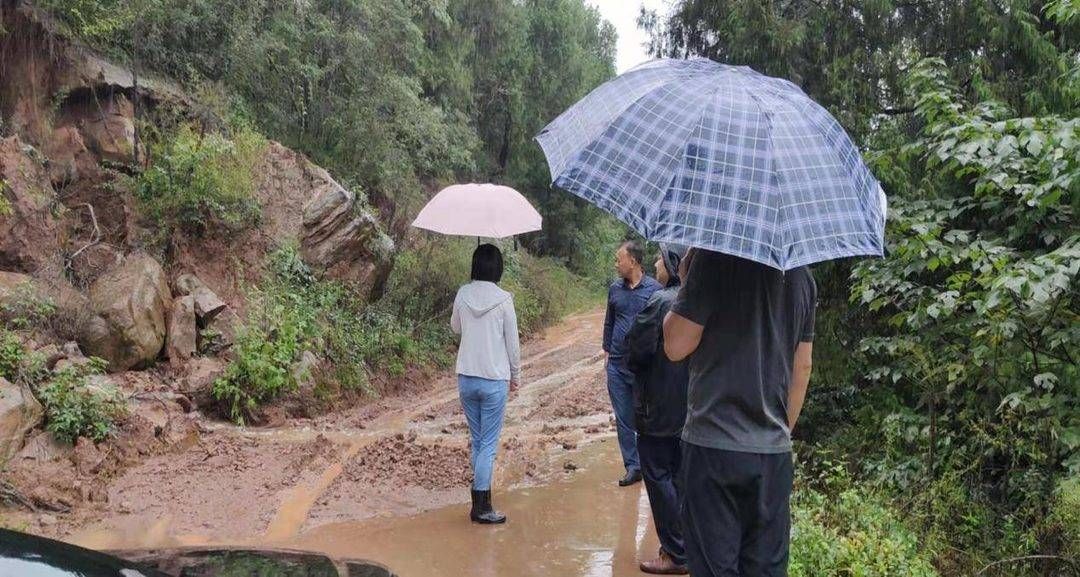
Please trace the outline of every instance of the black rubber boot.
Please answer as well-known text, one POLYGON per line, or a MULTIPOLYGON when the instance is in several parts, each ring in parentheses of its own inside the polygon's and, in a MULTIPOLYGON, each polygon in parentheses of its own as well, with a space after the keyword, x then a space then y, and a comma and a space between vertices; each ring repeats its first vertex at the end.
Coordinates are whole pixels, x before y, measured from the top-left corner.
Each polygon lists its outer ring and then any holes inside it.
POLYGON ((490 490, 486 491, 482 491, 472 490, 472 509, 470 513, 470 518, 473 522, 481 524, 500 524, 506 522, 506 516, 501 513, 494 510, 491 505, 491 495, 490 490))

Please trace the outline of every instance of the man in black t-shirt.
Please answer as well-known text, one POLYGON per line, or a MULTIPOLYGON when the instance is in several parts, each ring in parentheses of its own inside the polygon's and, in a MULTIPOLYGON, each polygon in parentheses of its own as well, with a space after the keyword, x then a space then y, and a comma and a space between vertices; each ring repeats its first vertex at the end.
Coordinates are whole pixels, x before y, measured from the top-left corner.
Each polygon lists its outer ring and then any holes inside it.
POLYGON ((682 487, 684 492, 683 527, 690 572, 696 577, 737 575, 747 577, 787 575, 790 523, 789 501, 793 478, 790 433, 801 409, 810 373, 817 287, 809 270, 803 267, 784 272, 750 261, 699 249, 691 258, 690 272, 664 324, 665 350, 671 360, 678 361, 690 356, 690 377, 687 419, 683 431, 682 487))

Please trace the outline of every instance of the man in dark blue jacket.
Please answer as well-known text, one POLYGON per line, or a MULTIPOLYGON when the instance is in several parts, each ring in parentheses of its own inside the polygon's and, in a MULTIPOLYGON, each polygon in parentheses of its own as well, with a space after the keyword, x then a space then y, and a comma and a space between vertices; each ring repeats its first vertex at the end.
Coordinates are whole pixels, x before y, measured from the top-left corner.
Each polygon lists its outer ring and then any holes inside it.
POLYGON ((686 417, 689 364, 685 362, 674 363, 668 360, 664 352, 663 337, 663 321, 678 293, 680 282, 680 264, 686 252, 685 248, 662 244, 656 266, 657 280, 666 286, 652 295, 645 308, 637 317, 628 337, 628 364, 635 376, 634 398, 639 456, 656 529, 661 546, 658 557, 641 563, 640 570, 653 574, 687 574, 688 570, 679 514, 679 473, 681 458, 680 437, 686 417))
POLYGON ((662 287, 656 280, 646 275, 642 267, 643 251, 636 242, 625 242, 616 252, 616 267, 620 278, 610 286, 603 338, 603 349, 607 354, 607 386, 616 421, 618 441, 626 473, 619 482, 619 486, 629 486, 642 480, 634 425, 633 388, 634 377, 626 364, 627 346, 626 337, 637 315, 645 306, 651 296, 662 287))

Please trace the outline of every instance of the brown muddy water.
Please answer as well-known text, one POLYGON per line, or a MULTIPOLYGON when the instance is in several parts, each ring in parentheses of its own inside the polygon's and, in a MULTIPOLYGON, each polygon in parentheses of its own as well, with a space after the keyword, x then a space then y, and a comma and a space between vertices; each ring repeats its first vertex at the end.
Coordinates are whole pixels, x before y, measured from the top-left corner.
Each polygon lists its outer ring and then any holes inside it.
POLYGON ((639 560, 655 554, 658 546, 643 485, 620 489, 614 481, 623 473, 614 437, 608 437, 588 445, 568 458, 578 469, 560 474, 545 485, 495 493, 496 506, 509 516, 506 525, 482 526, 469 522, 467 504, 457 504, 407 517, 374 518, 362 521, 323 524, 282 540, 269 533, 258 538, 216 540, 195 534, 171 535, 166 522, 140 528, 136 531, 93 530, 74 536, 71 541, 87 547, 121 549, 166 546, 228 546, 284 548, 320 552, 336 558, 372 559, 392 569, 400 577, 516 576, 617 577, 642 575, 637 566, 639 560))
POLYGON ((623 473, 614 438, 583 449, 573 460, 580 468, 546 485, 494 495, 497 507, 509 516, 506 526, 480 526, 469 523, 466 506, 456 505, 407 518, 378 519, 365 522, 329 524, 305 532, 285 546, 322 552, 333 556, 370 558, 386 565, 402 576, 524 576, 615 577, 644 575, 637 568, 638 559, 655 554, 658 546, 643 485, 620 489, 614 481, 623 473))

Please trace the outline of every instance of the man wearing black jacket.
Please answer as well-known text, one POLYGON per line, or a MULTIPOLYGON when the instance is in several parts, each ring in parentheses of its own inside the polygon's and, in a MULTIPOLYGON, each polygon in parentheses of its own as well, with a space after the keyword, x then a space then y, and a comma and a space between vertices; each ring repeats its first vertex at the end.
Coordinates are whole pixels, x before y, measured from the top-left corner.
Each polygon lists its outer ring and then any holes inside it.
POLYGON ((641 563, 640 568, 643 572, 655 574, 688 574, 687 563, 680 524, 678 479, 681 456, 680 436, 686 416, 689 369, 687 362, 674 363, 668 360, 664 352, 663 337, 663 321, 677 295, 680 284, 680 263, 687 250, 676 246, 662 245, 656 265, 656 278, 665 288, 654 293, 627 333, 628 366, 634 374, 633 395, 640 462, 657 532, 661 545, 658 557, 641 563))

